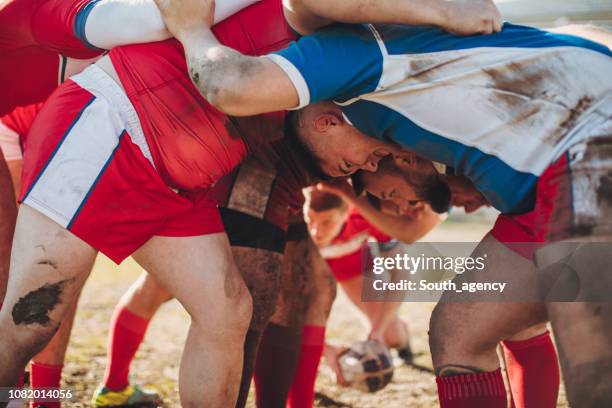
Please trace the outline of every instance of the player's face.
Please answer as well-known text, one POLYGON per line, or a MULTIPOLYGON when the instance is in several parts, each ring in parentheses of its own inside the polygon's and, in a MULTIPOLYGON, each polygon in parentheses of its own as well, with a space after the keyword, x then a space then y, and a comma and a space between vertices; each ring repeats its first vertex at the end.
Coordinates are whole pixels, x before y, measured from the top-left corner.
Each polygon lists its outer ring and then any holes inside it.
POLYGON ((350 175, 360 170, 368 172, 373 172, 377 171, 379 162, 382 158, 392 154, 395 148, 388 144, 366 136, 350 125, 346 125, 336 130, 338 132, 330 132, 323 148, 318 150, 317 154, 321 160, 321 168, 328 175, 334 177, 342 177, 350 175))
POLYGON ((380 160, 398 150, 395 146, 389 144, 367 136, 360 132, 345 120, 338 106, 331 103, 319 103, 303 108, 301 122, 305 130, 302 134, 303 143, 319 161, 319 166, 324 173, 332 177, 341 177, 350 175, 360 170, 371 172, 376 171, 380 160))
POLYGON ((381 169, 375 173, 364 173, 362 177, 366 191, 385 202, 389 202, 394 203, 396 215, 404 214, 409 208, 413 202, 419 200, 419 198, 414 188, 407 181, 404 176, 398 171, 393 172, 381 169))
POLYGON ((310 209, 305 213, 305 219, 310 235, 317 246, 322 247, 329 245, 340 232, 346 220, 347 211, 337 209, 333 209, 322 211, 314 211, 310 209))
POLYGON ((365 190, 382 200, 391 201, 397 206, 399 213, 408 213, 413 211, 415 203, 423 199, 428 190, 438 185, 438 175, 431 162, 422 159, 410 152, 404 152, 393 158, 386 158, 381 162, 377 173, 362 173, 362 178, 365 190))

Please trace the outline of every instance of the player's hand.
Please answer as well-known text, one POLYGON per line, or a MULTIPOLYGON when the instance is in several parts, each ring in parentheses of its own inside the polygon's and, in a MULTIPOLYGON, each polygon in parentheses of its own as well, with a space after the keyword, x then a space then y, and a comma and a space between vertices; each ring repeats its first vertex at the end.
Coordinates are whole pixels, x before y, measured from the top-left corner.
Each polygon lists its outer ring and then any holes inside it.
POLYGON ((439 23, 440 27, 451 33, 459 35, 489 34, 501 31, 503 23, 502 15, 492 0, 442 0, 442 21, 439 23))
POLYGON ((383 329, 375 329, 373 328, 368 337, 368 340, 370 340, 378 342, 382 344, 385 344, 385 339, 384 334, 385 330, 383 329))
POLYGON ((204 29, 208 29, 213 25, 215 6, 215 0, 154 0, 158 7, 165 24, 169 32, 176 38, 180 40, 186 35, 196 33, 204 29))
POLYGON ((336 378, 336 382, 340 385, 346 387, 350 385, 344 378, 341 370, 339 364, 339 358, 342 353, 347 350, 345 347, 340 347, 326 343, 325 344, 323 354, 326 364, 330 367, 334 374, 336 378))
POLYGON ((321 182, 316 185, 316 187, 318 190, 338 195, 341 198, 351 204, 356 198, 356 196, 353 187, 346 180, 342 179, 343 180, 334 180, 321 182))

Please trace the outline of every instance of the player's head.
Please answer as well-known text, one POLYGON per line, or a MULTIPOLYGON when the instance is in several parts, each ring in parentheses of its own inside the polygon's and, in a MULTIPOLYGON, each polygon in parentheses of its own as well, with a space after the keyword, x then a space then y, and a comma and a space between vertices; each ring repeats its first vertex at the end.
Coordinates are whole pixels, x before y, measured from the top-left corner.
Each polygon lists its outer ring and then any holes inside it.
POLYGON ((304 216, 310 235, 317 246, 328 246, 340 232, 348 216, 348 205, 342 198, 337 195, 312 188, 304 189, 305 200, 304 209, 304 216))
POLYGON ((407 152, 404 157, 386 157, 380 161, 377 173, 359 172, 358 178, 366 191, 383 200, 391 200, 398 206, 401 212, 409 211, 414 202, 423 200, 429 203, 434 212, 442 213, 448 211, 451 196, 449 188, 439 176, 432 163, 419 157, 412 153, 407 152))
POLYGON ((321 102, 290 113, 287 122, 287 137, 302 145, 317 160, 319 169, 328 176, 335 177, 340 177, 352 174, 359 170, 376 171, 379 160, 393 152, 396 148, 389 144, 367 136, 360 132, 345 120, 338 106, 329 102, 321 102))

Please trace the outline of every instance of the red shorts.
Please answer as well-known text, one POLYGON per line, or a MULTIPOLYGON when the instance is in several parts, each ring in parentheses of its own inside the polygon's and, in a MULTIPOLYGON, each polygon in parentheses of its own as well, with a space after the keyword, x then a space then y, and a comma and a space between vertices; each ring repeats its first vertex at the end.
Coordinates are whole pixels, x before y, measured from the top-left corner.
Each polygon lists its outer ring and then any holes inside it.
POLYGON ((153 236, 167 236, 176 237, 205 235, 224 231, 215 202, 202 193, 177 193, 166 185, 155 169, 135 111, 120 87, 97 66, 92 66, 63 85, 53 93, 35 120, 29 134, 24 163, 22 202, 44 214, 116 262, 120 262, 136 250, 153 236))
POLYGON ((526 258, 532 260, 535 251, 550 242, 591 237, 612 237, 612 137, 606 127, 601 134, 580 142, 573 146, 541 175, 537 184, 535 207, 531 212, 514 216, 500 214, 491 232, 492 236, 526 258))

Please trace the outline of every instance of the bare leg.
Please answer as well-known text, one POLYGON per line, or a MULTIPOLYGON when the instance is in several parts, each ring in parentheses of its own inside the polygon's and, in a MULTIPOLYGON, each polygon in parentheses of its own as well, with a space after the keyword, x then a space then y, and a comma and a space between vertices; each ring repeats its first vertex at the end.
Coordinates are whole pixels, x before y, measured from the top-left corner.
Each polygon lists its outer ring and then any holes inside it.
MULTIPOLYGON (((430 344, 435 372, 439 376, 448 376, 471 373, 493 371, 499 368, 499 361, 496 350, 499 342, 533 326, 545 322, 547 318, 544 304, 537 302, 499 302, 457 303, 455 292, 447 292, 434 310, 430 323, 430 344)), ((522 258, 488 235, 472 256, 480 256, 485 249, 488 256, 487 269, 477 272, 479 281, 508 282, 508 286, 537 290, 537 274, 534 264, 522 258)), ((468 272, 454 281, 459 282, 473 278, 468 272)), ((531 298, 536 299, 535 293, 531 298)))
POLYGON ((134 258, 167 290, 180 301, 191 316, 192 321, 182 358, 179 379, 181 402, 184 407, 232 407, 237 399, 243 360, 243 344, 252 312, 251 297, 233 261, 229 243, 225 234, 214 234, 205 236, 180 238, 154 237, 134 254, 134 258))
POLYGON ((37 363, 56 366, 63 365, 76 313, 78 304, 79 293, 73 303, 69 307, 56 333, 43 350, 35 356, 34 356, 32 360, 37 363))
POLYGON ((603 407, 612 406, 612 358, 612 351, 610 347, 612 336, 612 305, 610 301, 612 290, 612 277, 610 273, 612 262, 612 254, 610 250, 610 241, 567 245, 562 242, 551 244, 539 251, 537 255, 538 265, 548 277, 555 270, 559 270, 557 283, 553 285, 549 294, 552 299, 564 297, 570 292, 575 295, 575 302, 547 302, 547 309, 557 342, 563 375, 569 401, 572 406, 587 407, 603 407), (563 291, 560 295, 555 294, 556 290, 563 291))
POLYGON ((14 385, 15 380, 30 359, 42 349, 56 332, 61 322, 75 301, 92 267, 96 254, 94 249, 42 214, 24 205, 19 212, 11 260, 10 276, 4 306, 0 312, 0 342, 3 346, 0 350, 0 384, 5 386, 14 385))

